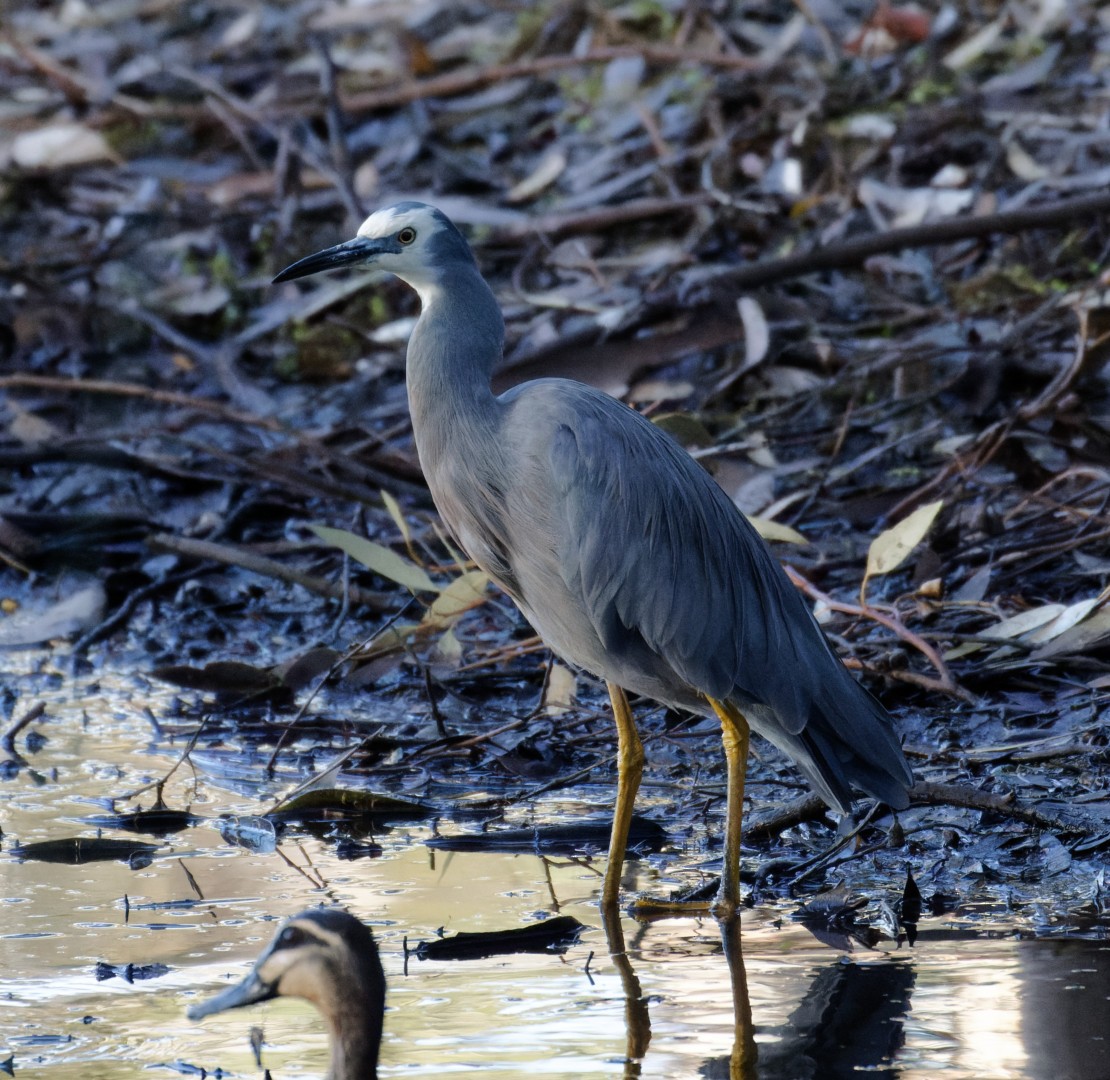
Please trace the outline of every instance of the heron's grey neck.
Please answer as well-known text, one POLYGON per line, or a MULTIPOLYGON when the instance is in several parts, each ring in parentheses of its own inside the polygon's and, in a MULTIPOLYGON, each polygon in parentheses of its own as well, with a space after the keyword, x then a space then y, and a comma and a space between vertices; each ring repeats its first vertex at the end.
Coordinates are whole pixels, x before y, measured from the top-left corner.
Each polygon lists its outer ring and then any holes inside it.
POLYGON ((504 326, 498 303, 475 265, 456 264, 435 280, 418 285, 423 310, 409 342, 406 377, 415 438, 424 473, 434 471, 444 455, 473 444, 475 436, 495 428, 500 408, 490 389, 490 376, 503 348, 504 326))

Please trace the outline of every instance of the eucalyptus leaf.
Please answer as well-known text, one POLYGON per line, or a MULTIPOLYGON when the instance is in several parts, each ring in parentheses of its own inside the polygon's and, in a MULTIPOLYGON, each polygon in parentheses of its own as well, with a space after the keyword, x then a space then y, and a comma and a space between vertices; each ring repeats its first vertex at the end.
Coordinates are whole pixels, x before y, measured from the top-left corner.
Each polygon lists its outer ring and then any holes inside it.
POLYGON ((345 530, 314 524, 309 526, 312 532, 325 542, 338 548, 375 573, 415 592, 435 592, 439 589, 423 569, 384 546, 345 530))

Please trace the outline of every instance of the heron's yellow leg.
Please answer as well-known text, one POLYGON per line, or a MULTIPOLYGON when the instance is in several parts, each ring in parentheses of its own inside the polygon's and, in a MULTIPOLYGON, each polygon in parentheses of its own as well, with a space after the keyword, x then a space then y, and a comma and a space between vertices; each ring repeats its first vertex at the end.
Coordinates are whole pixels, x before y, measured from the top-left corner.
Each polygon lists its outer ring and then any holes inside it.
POLYGON ((603 909, 615 909, 619 899, 620 885, 635 797, 641 781, 644 758, 643 750, 624 689, 609 681, 608 688, 618 735, 618 787, 606 870, 600 903, 603 909))
POLYGON ((720 918, 730 917, 738 909, 740 902, 740 854, 744 789, 750 734, 749 724, 739 709, 730 703, 710 698, 709 702, 721 722, 723 743, 726 759, 727 775, 726 817, 723 865, 720 885, 713 912, 720 918))

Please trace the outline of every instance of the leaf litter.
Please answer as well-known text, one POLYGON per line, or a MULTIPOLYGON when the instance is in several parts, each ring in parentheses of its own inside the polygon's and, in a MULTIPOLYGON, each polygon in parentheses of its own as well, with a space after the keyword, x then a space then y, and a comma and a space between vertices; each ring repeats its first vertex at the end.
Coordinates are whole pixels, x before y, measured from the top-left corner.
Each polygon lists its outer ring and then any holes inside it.
MULTIPOLYGON (((17 7, 0 37, 0 208, 7 238, 0 262, 0 458, 9 471, 0 498, 0 643, 71 641, 75 671, 128 665, 186 690, 155 722, 161 742, 228 786, 266 796, 281 788, 356 791, 519 823, 533 797, 612 776, 615 745, 600 686, 554 673, 529 627, 467 562, 431 512, 406 420, 401 359, 415 304, 404 288, 369 274, 274 290, 266 283, 287 261, 348 236, 368 209, 404 196, 428 197, 466 228, 506 313, 508 347, 497 388, 539 375, 571 375, 623 393, 648 415, 678 410, 711 439, 696 451, 773 543, 846 660, 894 712, 920 783, 908 813, 871 821, 841 854, 824 810, 798 795, 798 774, 765 745, 752 765, 753 846, 780 870, 755 888, 792 891, 790 866, 819 860, 799 890, 880 883, 908 863, 925 897, 1045 906, 1062 926, 1085 904, 1106 910, 1097 872, 1109 835, 1107 742, 1110 425, 1106 193, 1104 25, 1094 4, 1070 3, 1004 11, 766 5, 757 20, 740 10, 639 5, 423 6, 401 28, 375 11, 320 0, 234 12, 207 5, 17 7), (66 583, 73 571, 96 578, 85 593, 66 583)), ((651 795, 677 842, 698 832, 701 808, 724 790, 713 724, 642 707, 651 795)), ((35 702, 6 697, 6 769, 27 767, 13 742, 35 702)))

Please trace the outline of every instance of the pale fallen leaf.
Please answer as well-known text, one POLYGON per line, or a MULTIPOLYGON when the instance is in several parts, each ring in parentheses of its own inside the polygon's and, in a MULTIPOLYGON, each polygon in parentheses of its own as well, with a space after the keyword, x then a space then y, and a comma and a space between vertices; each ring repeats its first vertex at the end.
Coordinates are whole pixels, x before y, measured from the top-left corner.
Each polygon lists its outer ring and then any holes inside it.
POLYGON ((463 652, 462 646, 452 628, 448 627, 437 639, 433 650, 435 659, 442 662, 447 662, 453 669, 461 659, 463 652))
POLYGON ((218 49, 226 51, 230 51, 247 44, 258 35, 261 18, 261 9, 252 9, 244 12, 232 21, 223 32, 218 43, 218 49))
POLYGON ((7 427, 7 432, 25 446, 42 446, 60 438, 60 431, 56 426, 37 414, 24 410, 15 400, 10 400, 6 402, 9 412, 14 414, 7 427))
POLYGON ((0 620, 0 647, 15 647, 35 644, 80 633, 95 626, 102 617, 107 597, 101 584, 95 583, 82 588, 42 611, 21 610, 10 616, 0 620))
POLYGON ((1096 644, 1101 645, 1110 635, 1110 610, 1103 607, 1078 624, 1061 633, 1047 644, 1031 653, 1031 660, 1039 660, 1063 654, 1075 654, 1086 651, 1096 644))
MULTIPOLYGON (((1020 638, 1051 622, 1065 610, 1065 606, 1057 603, 1051 603, 1027 610, 1003 620, 994 627, 980 632, 980 637, 994 641, 1006 641, 1020 638)), ((987 647, 986 641, 961 643, 944 653, 944 660, 958 659, 987 647)), ((992 660, 1015 654, 1016 650, 1008 647, 992 653, 992 660)))
POLYGON ((789 526, 773 520, 757 515, 745 515, 758 534, 766 541, 777 541, 798 544, 808 544, 809 542, 801 533, 789 526))
POLYGON ((1020 179, 1027 182, 1032 182, 1045 179, 1051 175, 1051 171, 1037 162, 1024 148, 1018 141, 1012 141, 1006 148, 1006 161, 1011 171, 1020 179))
POLYGON ((943 505, 943 501, 939 500, 920 507, 892 527, 883 531, 871 543, 868 554, 866 570, 861 588, 861 602, 866 589, 867 580, 873 576, 889 573, 901 566, 911 553, 925 537, 943 505))
POLYGON ((533 171, 515 185, 506 193, 505 200, 511 204, 523 203, 532 200, 558 179, 567 166, 567 159, 563 150, 557 148, 544 155, 533 171))
POLYGON ((411 555, 413 549, 411 531, 398 502, 394 496, 384 489, 380 489, 380 493, 384 504, 391 518, 398 529, 411 555))
POLYGON ((559 663, 553 663, 544 689, 543 707, 546 714, 555 716, 562 715, 572 708, 576 699, 577 677, 571 669, 559 663))
POLYGON ((1026 640, 1031 644, 1043 644, 1053 640, 1083 621, 1101 602, 1101 597, 1092 597, 1068 605, 1050 621, 1028 635, 1026 640))
POLYGON ((875 141, 885 141, 893 138, 897 133, 897 125, 890 117, 882 114, 864 113, 849 117, 843 124, 843 133, 851 137, 868 139, 875 141))
POLYGON ((953 216, 971 207, 974 200, 974 192, 970 190, 926 187, 910 188, 900 188, 867 177, 860 181, 857 192, 860 201, 885 227, 907 227, 919 224, 927 220, 934 220, 953 216), (885 211, 893 216, 888 224, 880 211, 885 211))
POLYGON ((19 134, 12 141, 10 150, 12 162, 25 169, 56 169, 104 161, 120 162, 120 160, 100 133, 76 123, 59 123, 19 134))
POLYGON ((757 301, 750 297, 744 296, 737 301, 737 305, 744 329, 745 345, 745 358, 741 371, 749 370, 759 364, 766 357, 770 343, 770 334, 768 325, 761 306, 757 301))
POLYGON ((415 592, 439 590, 435 584, 423 569, 384 546, 345 530, 314 524, 309 526, 310 530, 322 540, 338 548, 375 573, 415 592))
POLYGON ((489 583, 489 577, 484 572, 475 570, 466 572, 451 582, 434 600, 422 620, 424 625, 445 628, 449 627, 465 612, 484 603, 486 599, 486 589, 489 583))
POLYGON ((944 65, 955 72, 970 65, 986 52, 990 51, 998 43, 1009 20, 1008 12, 989 23, 948 53, 943 60, 944 65))

